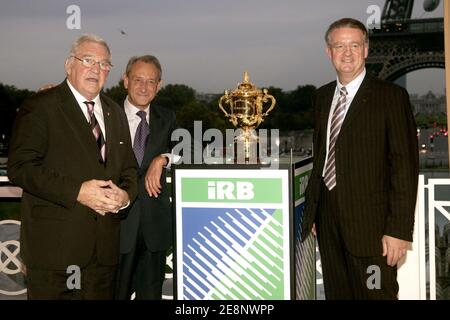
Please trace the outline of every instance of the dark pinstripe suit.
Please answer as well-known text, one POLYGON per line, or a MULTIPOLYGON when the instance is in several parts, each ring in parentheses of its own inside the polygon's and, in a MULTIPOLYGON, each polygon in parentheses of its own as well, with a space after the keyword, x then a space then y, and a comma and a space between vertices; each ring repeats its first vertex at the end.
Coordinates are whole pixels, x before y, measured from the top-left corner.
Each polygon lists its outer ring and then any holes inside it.
MULTIPOLYGON (((367 74, 349 108, 337 140, 335 150, 337 187, 331 192, 323 190, 322 174, 326 156, 327 123, 336 83, 332 82, 318 89, 315 102, 316 118, 314 138, 314 166, 306 193, 306 201, 305 216, 302 231, 303 239, 307 236, 315 221, 318 233, 319 246, 323 264, 327 259, 332 272, 341 268, 345 269, 335 273, 338 278, 344 273, 351 277, 354 270, 349 265, 341 266, 333 263, 336 242, 345 251, 344 256, 365 259, 370 256, 380 259, 382 248, 381 238, 386 235, 412 242, 418 173, 418 154, 415 122, 413 117, 407 92, 394 84, 382 81, 367 74)), ((389 270, 391 279, 385 285, 392 285, 390 292, 396 292, 398 288, 395 278, 396 270, 389 270)), ((382 263, 382 274, 386 263, 382 263)), ((325 282, 327 282, 325 269, 324 271, 325 282)), ((356 282, 350 279, 352 286, 356 282)), ((358 297, 368 297, 364 294, 358 297)))

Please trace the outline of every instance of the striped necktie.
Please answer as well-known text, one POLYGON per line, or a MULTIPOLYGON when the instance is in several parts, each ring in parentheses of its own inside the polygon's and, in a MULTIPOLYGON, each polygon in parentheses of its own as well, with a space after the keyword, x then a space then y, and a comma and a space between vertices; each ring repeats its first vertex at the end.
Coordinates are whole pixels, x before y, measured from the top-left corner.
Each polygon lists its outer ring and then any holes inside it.
POLYGON ((331 122, 329 140, 328 158, 327 160, 324 178, 324 182, 328 189, 331 190, 336 186, 336 177, 335 154, 335 145, 343 122, 345 117, 345 108, 347 100, 347 91, 345 87, 342 87, 340 91, 340 96, 337 103, 333 113, 331 122))
POLYGON ((106 159, 106 146, 104 137, 99 124, 95 116, 94 111, 94 107, 95 103, 92 101, 87 101, 83 102, 85 103, 88 109, 90 127, 97 143, 98 149, 99 149, 102 161, 104 163, 106 159))

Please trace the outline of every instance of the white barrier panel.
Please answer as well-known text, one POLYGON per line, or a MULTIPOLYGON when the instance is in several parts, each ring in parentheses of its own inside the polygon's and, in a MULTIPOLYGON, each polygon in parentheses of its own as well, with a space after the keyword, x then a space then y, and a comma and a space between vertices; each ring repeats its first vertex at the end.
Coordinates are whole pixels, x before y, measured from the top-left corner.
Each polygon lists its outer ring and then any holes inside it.
POLYGON ((398 268, 398 273, 397 278, 399 285, 399 291, 398 298, 401 300, 426 300, 426 292, 425 247, 425 203, 424 192, 425 188, 424 183, 424 175, 419 175, 418 192, 415 214, 415 221, 412 248, 408 251, 406 257, 402 260, 401 264, 398 268))
POLYGON ((442 277, 441 253, 439 248, 442 244, 440 242, 440 237, 438 221, 444 221, 448 223, 450 220, 450 214, 448 209, 450 206, 450 201, 438 199, 438 187, 442 188, 446 186, 450 186, 450 179, 428 179, 428 184, 424 187, 428 189, 428 231, 429 237, 428 241, 429 245, 429 264, 430 300, 434 300, 443 298, 442 285, 446 285, 443 281, 437 282, 437 277, 442 277))

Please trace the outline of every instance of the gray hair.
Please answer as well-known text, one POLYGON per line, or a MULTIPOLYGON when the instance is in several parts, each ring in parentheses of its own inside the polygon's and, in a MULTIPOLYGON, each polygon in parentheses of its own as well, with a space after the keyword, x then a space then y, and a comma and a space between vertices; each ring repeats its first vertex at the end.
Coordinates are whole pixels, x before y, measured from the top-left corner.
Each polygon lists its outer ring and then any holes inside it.
POLYGON ((82 44, 86 42, 92 42, 97 43, 101 45, 106 48, 107 51, 109 56, 111 57, 111 53, 108 45, 105 40, 98 36, 94 34, 83 34, 72 44, 70 52, 70 56, 72 56, 76 55, 78 50, 81 45, 82 44))
POLYGON ((130 58, 127 64, 125 73, 128 77, 134 64, 140 61, 146 63, 154 65, 157 69, 159 74, 158 77, 158 81, 160 81, 162 77, 162 70, 161 65, 159 61, 155 56, 151 55, 144 55, 142 56, 134 56, 130 58))
POLYGON ((341 28, 352 28, 360 30, 363 34, 364 38, 364 42, 367 43, 369 42, 368 32, 367 29, 364 24, 357 20, 352 18, 343 18, 341 19, 336 21, 331 24, 328 28, 325 35, 325 40, 328 45, 331 45, 329 37, 330 33, 336 29, 341 28))

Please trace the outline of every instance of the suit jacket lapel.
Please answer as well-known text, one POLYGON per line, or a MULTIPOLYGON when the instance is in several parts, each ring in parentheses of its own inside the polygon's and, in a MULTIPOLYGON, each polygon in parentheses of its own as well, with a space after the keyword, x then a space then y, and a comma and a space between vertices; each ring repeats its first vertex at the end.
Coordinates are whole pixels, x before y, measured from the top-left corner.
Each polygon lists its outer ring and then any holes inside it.
POLYGON ((328 86, 322 99, 321 98, 321 103, 324 105, 318 110, 321 110, 320 116, 320 120, 321 122, 319 127, 324 129, 322 130, 325 130, 321 133, 320 137, 321 136, 320 146, 323 146, 323 154, 325 154, 326 150, 326 145, 328 121, 332 103, 334 94, 336 87, 337 83, 333 82, 328 86))
POLYGON ((321 112, 321 127, 323 128, 327 128, 328 121, 334 94, 334 93, 336 89, 336 82, 330 84, 326 91, 323 99, 321 100, 324 105, 321 109, 324 112, 321 112))
POLYGON ((366 105, 370 91, 371 76, 367 74, 366 75, 350 105, 341 128, 341 132, 344 131, 355 118, 360 111, 363 110, 366 105))
POLYGON ((106 135, 106 161, 108 164, 108 159, 112 150, 112 142, 115 141, 115 133, 113 129, 113 125, 111 115, 111 107, 107 102, 102 96, 100 93, 100 97, 102 105, 103 114, 105 127, 106 135))
MULTIPOLYGON (((79 140, 79 144, 88 154, 92 155, 96 155, 96 150, 98 153, 98 148, 94 137, 87 121, 77 102, 65 80, 58 86, 60 87, 59 96, 60 102, 58 106, 61 111, 65 116, 68 126, 73 133, 74 137, 79 140)), ((69 140, 68 143, 72 143, 69 140)))

